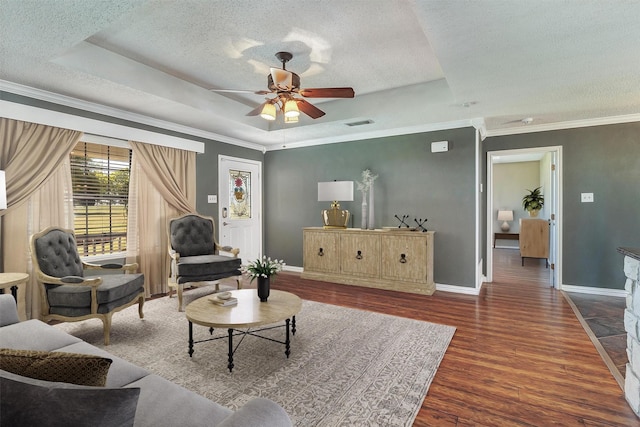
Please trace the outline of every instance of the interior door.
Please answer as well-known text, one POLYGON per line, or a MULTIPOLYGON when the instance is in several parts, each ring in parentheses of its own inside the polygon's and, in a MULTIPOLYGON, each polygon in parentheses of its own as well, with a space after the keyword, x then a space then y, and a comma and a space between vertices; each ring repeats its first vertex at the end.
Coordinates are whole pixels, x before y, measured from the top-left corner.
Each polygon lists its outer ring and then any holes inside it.
POLYGON ((219 188, 218 218, 219 244, 226 245, 239 248, 243 264, 247 263, 261 257, 262 253, 262 223, 261 214, 262 210, 261 201, 262 192, 261 171, 262 163, 250 160, 224 156, 220 155, 218 164, 219 176, 218 182, 219 188))

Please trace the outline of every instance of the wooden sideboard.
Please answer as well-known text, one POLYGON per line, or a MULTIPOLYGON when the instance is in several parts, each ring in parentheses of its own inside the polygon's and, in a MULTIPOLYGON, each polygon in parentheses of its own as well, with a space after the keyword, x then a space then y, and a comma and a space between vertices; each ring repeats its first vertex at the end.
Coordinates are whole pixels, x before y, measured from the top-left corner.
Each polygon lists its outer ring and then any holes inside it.
POLYGON ((326 229, 318 227, 303 228, 303 278, 313 279, 345 284, 392 290, 419 294, 430 295, 436 290, 433 280, 433 253, 434 231, 418 232, 394 230, 364 230, 355 228, 341 229, 326 229))
POLYGON ((522 262, 523 267, 525 258, 544 258, 548 268, 549 248, 549 224, 548 220, 540 219, 522 219, 520 223, 520 235, 519 244, 522 262))

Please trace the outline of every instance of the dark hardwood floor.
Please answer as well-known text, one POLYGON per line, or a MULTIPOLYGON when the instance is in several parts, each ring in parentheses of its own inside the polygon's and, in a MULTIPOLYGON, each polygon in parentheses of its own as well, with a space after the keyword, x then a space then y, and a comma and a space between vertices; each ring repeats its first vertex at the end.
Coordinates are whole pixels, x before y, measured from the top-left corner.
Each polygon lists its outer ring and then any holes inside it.
POLYGON ((527 259, 523 268, 518 257, 513 261, 508 257, 503 262, 503 267, 494 272, 494 282, 484 285, 479 296, 467 295, 437 291, 433 296, 423 296, 302 279, 298 273, 280 273, 272 287, 293 292, 304 299, 384 313, 453 326, 457 329, 413 426, 640 426, 640 421, 626 403, 623 393, 562 294, 549 286, 545 268, 539 269, 538 260, 527 259))

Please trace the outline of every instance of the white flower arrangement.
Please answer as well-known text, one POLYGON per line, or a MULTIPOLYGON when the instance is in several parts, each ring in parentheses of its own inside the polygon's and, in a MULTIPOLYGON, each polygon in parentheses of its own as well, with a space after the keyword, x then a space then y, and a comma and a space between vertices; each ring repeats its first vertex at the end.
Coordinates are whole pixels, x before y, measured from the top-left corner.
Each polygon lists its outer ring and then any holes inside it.
POLYGON ((251 279, 251 283, 255 279, 259 277, 267 278, 277 274, 277 273, 281 271, 286 264, 281 260, 273 260, 269 257, 263 255, 262 259, 257 259, 241 267, 242 273, 252 278, 251 279))

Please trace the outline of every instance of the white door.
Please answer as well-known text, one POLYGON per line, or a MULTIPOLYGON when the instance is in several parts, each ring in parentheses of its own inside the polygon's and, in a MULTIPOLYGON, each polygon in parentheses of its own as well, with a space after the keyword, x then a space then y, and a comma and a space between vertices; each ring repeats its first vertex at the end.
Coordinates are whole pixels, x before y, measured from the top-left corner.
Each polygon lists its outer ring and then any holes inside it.
POLYGON ((218 161, 219 179, 218 227, 219 233, 219 243, 240 249, 240 256, 244 264, 261 257, 262 247, 262 221, 261 214, 262 210, 261 201, 262 190, 261 173, 262 162, 219 155, 218 161))

